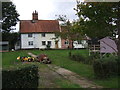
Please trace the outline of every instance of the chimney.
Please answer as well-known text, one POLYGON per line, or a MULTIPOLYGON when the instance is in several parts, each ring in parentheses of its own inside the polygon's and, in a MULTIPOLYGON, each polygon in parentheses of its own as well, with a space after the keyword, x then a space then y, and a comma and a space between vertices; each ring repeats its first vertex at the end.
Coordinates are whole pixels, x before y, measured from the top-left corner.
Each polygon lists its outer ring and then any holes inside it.
POLYGON ((38 13, 35 9, 35 12, 32 13, 32 20, 38 20, 38 13))

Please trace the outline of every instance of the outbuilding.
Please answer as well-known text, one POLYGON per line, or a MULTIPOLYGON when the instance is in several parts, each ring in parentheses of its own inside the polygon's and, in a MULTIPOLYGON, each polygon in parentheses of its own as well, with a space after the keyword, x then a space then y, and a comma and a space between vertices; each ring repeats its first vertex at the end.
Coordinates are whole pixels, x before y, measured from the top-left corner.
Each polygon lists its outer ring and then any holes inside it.
POLYGON ((104 38, 99 40, 100 42, 100 53, 117 53, 118 52, 117 47, 117 46, 114 40, 113 41, 110 37, 106 37, 104 38))
POLYGON ((89 44, 88 42, 89 46, 89 55, 92 53, 101 53, 99 54, 104 55, 108 53, 111 54, 115 53, 113 54, 117 54, 118 50, 117 51, 117 46, 115 42, 115 40, 113 40, 113 39, 109 37, 107 37, 100 39, 96 39, 90 40, 89 44))
POLYGON ((7 41, 1 41, 0 44, 0 50, 1 52, 8 51, 9 51, 9 42, 7 41))

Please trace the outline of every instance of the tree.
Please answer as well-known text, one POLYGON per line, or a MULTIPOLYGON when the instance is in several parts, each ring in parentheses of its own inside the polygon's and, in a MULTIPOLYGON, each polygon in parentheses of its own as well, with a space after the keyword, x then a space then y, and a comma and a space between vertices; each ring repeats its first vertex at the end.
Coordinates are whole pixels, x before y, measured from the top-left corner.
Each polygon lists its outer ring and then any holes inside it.
MULTIPOLYGON (((73 40, 73 34, 71 28, 72 30, 72 25, 69 20, 70 19, 67 19, 66 15, 58 15, 57 21, 58 19, 60 22, 61 28, 61 32, 56 32, 56 37, 60 37, 65 40, 68 40, 69 42, 69 48, 71 44, 72 46, 73 41, 72 38, 73 40)), ((56 14, 56 16, 57 16, 57 15, 56 14)))
POLYGON ((16 48, 14 47, 17 41, 19 41, 19 33, 17 32, 12 33, 14 32, 10 33, 12 32, 2 32, 2 41, 9 41, 9 48, 10 50, 16 48))
POLYGON ((54 15, 58 18, 56 20, 60 21, 61 26, 63 26, 67 24, 67 20, 68 20, 66 15, 54 15))
POLYGON ((117 11, 116 9, 117 3, 111 3, 105 2, 107 3, 99 2, 95 2, 83 3, 79 3, 78 1, 77 8, 77 12, 78 12, 77 14, 79 17, 84 19, 85 23, 85 27, 86 27, 84 31, 84 34, 85 32, 88 36, 93 37, 102 38, 106 36, 111 36, 113 35, 113 31, 114 31, 116 27, 117 15, 117 11))
MULTIPOLYGON (((118 27, 116 27, 118 23, 117 24, 117 20, 119 23, 118 18, 119 17, 120 17, 118 10, 118 6, 119 8, 120 6, 118 2, 88 2, 84 3, 86 2, 80 3, 82 2, 77 1, 77 8, 75 9, 77 12, 78 17, 83 19, 85 21, 83 22, 84 28, 83 33, 92 38, 100 38, 98 39, 108 36, 113 36, 114 32, 114 30, 118 27)), ((119 44, 118 45, 118 49, 119 51, 117 52, 120 52, 119 46, 120 48, 119 44)), ((118 26, 120 26, 119 24, 118 26)), ((120 38, 118 39, 120 40, 120 38)), ((118 43, 120 42, 120 41, 119 41, 118 43)))
POLYGON ((6 32, 11 32, 9 31, 13 30, 12 26, 15 26, 19 20, 19 18, 18 20, 19 15, 16 10, 16 6, 11 2, 2 2, 2 33, 3 31, 6 32))
POLYGON ((72 44, 70 45, 73 45, 73 41, 76 40, 81 40, 85 35, 84 33, 84 36, 81 30, 83 30, 84 25, 82 25, 83 20, 81 17, 81 20, 77 21, 73 20, 75 21, 71 22, 70 23, 69 19, 67 19, 66 15, 57 15, 60 16, 56 19, 62 22, 61 25, 61 30, 63 31, 59 32, 56 32, 56 36, 59 36, 63 39, 68 40, 70 44, 68 45, 72 44), (80 22, 82 23, 79 23, 80 22))
POLYGON ((117 19, 118 23, 117 24, 118 32, 118 36, 119 34, 118 39, 118 55, 120 58, 120 3, 119 1, 118 8, 118 15, 117 13, 118 17, 118 21, 117 19))
POLYGON ((2 21, 1 19, 2 23, 2 41, 9 41, 9 47, 10 49, 14 48, 15 43, 18 41, 19 33, 12 33, 9 31, 13 30, 13 26, 15 26, 19 20, 19 18, 18 20, 19 15, 16 10, 16 6, 11 2, 2 2, 2 21))

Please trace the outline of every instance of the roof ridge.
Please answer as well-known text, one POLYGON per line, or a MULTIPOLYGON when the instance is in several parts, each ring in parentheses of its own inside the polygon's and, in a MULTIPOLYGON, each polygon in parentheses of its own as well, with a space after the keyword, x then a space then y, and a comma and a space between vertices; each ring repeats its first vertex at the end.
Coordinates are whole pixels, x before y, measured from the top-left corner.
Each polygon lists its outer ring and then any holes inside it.
MULTIPOLYGON (((36 20, 39 21, 59 21, 57 20, 36 20)), ((33 21, 31 20, 19 20, 22 21, 33 21)))

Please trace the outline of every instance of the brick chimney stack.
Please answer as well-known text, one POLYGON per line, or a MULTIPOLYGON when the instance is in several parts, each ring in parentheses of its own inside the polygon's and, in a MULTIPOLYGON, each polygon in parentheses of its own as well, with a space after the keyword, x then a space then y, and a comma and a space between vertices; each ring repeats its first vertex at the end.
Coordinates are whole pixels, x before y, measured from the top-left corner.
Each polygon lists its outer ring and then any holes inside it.
POLYGON ((32 20, 38 20, 38 13, 35 9, 35 12, 32 13, 32 20))

